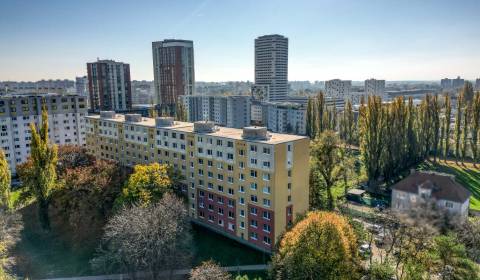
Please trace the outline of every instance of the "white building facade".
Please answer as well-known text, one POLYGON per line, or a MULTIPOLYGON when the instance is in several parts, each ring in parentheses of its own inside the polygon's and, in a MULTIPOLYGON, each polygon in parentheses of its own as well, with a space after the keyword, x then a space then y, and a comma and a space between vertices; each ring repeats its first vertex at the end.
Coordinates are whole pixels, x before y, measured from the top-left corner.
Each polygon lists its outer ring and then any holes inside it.
POLYGON ((343 99, 350 98, 352 84, 350 80, 346 80, 335 79, 331 80, 325 81, 325 96, 329 98, 338 98, 343 99))
POLYGON ((383 97, 385 96, 385 80, 367 79, 369 80, 365 80, 365 84, 364 85, 365 89, 365 93, 367 96, 372 95, 383 97))
POLYGON ((31 132, 30 127, 30 123, 34 123, 38 126, 41 122, 42 106, 44 103, 48 111, 49 121, 49 136, 52 143, 61 145, 66 144, 78 145, 82 146, 85 145, 85 116, 87 116, 87 108, 86 97, 72 94, 51 94, 32 95, 24 94, 9 94, 5 95, 0 98, 0 141, 1 147, 4 151, 12 173, 16 173, 16 165, 25 162, 30 154, 31 132))

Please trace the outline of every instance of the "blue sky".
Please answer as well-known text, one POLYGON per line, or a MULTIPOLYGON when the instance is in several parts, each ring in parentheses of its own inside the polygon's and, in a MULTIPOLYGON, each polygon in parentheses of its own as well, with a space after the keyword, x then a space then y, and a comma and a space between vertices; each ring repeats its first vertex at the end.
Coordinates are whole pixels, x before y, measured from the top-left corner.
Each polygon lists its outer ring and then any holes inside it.
POLYGON ((151 42, 167 38, 190 39, 194 41, 196 80, 214 81, 237 80, 254 80, 254 38, 260 35, 276 33, 289 37, 289 80, 323 80, 335 78, 361 80, 372 77, 390 80, 432 80, 460 75, 469 79, 480 77, 480 1, 375 0, 319 0, 315 1, 219 0, 124 1, 120 0, 0 0, 0 80, 35 80, 45 78, 72 78, 86 73, 86 63, 103 57, 130 63, 132 79, 153 79, 152 66, 151 42))

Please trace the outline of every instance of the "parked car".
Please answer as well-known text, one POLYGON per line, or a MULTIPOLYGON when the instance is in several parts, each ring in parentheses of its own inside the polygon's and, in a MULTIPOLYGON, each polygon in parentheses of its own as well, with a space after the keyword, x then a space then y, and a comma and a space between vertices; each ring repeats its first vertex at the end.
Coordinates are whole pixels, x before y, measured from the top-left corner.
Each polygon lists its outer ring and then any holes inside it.
POLYGON ((359 252, 362 254, 366 254, 371 252, 371 248, 370 245, 371 244, 365 243, 361 245, 359 249, 359 252))

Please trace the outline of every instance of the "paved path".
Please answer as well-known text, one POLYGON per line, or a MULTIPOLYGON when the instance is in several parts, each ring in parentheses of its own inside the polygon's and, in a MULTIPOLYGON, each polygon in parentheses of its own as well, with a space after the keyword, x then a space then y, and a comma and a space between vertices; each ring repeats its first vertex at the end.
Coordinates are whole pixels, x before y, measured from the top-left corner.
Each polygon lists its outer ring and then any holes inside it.
MULTIPOLYGON (((43 280, 103 280, 123 280, 130 279, 129 275, 125 274, 114 274, 110 275, 104 275, 90 276, 78 277, 56 278, 49 278, 43 280)), ((236 266, 222 267, 227 271, 231 272, 250 271, 254 271, 267 270, 270 266, 263 264, 258 265, 252 265, 236 266)), ((179 276, 188 275, 191 269, 182 269, 180 270, 175 270, 172 275, 179 277, 179 276)), ((137 275, 137 279, 142 279, 146 272, 138 272, 137 275)), ((160 274, 165 276, 168 275, 168 272, 164 272, 160 274)))

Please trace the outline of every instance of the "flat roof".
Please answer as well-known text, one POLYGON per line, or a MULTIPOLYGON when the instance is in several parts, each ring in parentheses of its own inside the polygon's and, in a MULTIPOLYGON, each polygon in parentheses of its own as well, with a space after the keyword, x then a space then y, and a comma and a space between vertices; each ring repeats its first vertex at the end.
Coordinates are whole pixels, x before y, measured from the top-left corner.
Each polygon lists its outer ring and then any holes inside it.
MULTIPOLYGON (((268 132, 270 137, 268 140, 242 138, 243 129, 232 128, 219 126, 216 126, 216 130, 212 132, 195 132, 195 134, 202 135, 206 135, 218 137, 222 137, 237 140, 243 140, 251 142, 255 142, 269 144, 277 144, 305 139, 309 139, 306 136, 268 132)), ((194 123, 188 122, 174 121, 174 125, 168 126, 156 127, 155 119, 142 117, 142 120, 138 122, 125 122, 125 116, 122 114, 116 114, 116 118, 112 119, 108 118, 101 118, 100 115, 89 115, 87 118, 123 123, 148 127, 152 128, 171 129, 181 132, 194 133, 194 123)))

